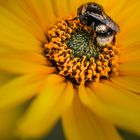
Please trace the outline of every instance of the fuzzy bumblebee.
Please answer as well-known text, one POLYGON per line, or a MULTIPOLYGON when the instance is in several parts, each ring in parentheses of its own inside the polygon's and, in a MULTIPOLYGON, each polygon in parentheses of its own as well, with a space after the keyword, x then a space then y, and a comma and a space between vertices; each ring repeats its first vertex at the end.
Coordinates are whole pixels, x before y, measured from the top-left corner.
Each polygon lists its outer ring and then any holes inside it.
POLYGON ((77 17, 80 21, 81 23, 85 25, 90 26, 95 33, 96 38, 95 39, 98 45, 101 46, 105 46, 109 44, 114 42, 116 33, 120 31, 120 29, 118 25, 105 13, 103 7, 96 3, 90 2, 79 7, 77 13, 77 17))

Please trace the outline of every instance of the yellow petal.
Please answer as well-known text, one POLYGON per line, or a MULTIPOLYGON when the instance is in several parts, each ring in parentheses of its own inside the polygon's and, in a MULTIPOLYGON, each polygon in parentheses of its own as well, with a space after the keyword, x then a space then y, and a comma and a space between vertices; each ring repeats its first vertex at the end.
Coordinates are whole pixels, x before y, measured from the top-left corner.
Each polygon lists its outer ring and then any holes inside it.
POLYGON ((121 140, 120 136, 118 134, 113 125, 99 118, 94 114, 86 107, 80 102, 78 95, 75 95, 75 99, 73 103, 70 107, 63 115, 62 121, 63 123, 64 131, 68 140, 121 140))
MULTIPOLYGON (((138 16, 134 17, 136 16, 131 16, 134 18, 129 20, 131 21, 128 21, 128 23, 125 22, 123 26, 123 24, 120 24, 121 31, 118 35, 117 41, 121 43, 120 44, 124 47, 122 48, 128 48, 129 44, 132 44, 140 41, 140 37, 139 39, 140 34, 140 30, 139 23, 140 25, 140 20, 137 20, 137 19, 140 15, 139 13, 138 16), (132 21, 137 21, 133 23, 132 22, 132 21)), ((126 21, 127 19, 122 20, 124 21, 124 20, 126 21)))
POLYGON ((4 71, 1 71, 0 69, 0 86, 6 83, 10 80, 14 78, 15 76, 16 78, 16 75, 8 73, 4 71))
POLYGON ((69 16, 70 12, 68 2, 67 0, 61 0, 61 3, 60 0, 54 0, 56 1, 52 1, 52 3, 54 8, 55 14, 58 16, 56 17, 62 18, 63 16, 63 18, 67 16, 69 16))
POLYGON ((46 0, 48 1, 44 0, 40 3, 43 8, 40 9, 42 9, 42 13, 44 16, 45 19, 46 17, 46 22, 49 23, 49 27, 51 24, 54 24, 56 20, 56 15, 55 11, 53 7, 54 6, 52 2, 52 0, 46 0), (45 13, 47 14, 44 14, 45 13))
POLYGON ((127 76, 114 77, 110 79, 114 82, 113 83, 117 85, 125 88, 133 92, 140 94, 140 77, 139 76, 135 77, 137 76, 133 76, 125 75, 127 76))
POLYGON ((18 59, 21 57, 19 55, 19 58, 16 56, 12 58, 11 56, 11 59, 8 55, 7 57, 5 56, 1 56, 0 59, 0 69, 3 70, 17 74, 22 74, 36 72, 44 73, 48 74, 46 73, 51 73, 55 72, 55 68, 53 67, 49 67, 44 65, 38 64, 34 62, 31 62, 34 61, 35 59, 33 60, 33 58, 30 62, 27 58, 27 60, 23 58, 22 59, 18 59))
MULTIPOLYGON (((121 1, 120 2, 123 3, 122 7, 121 6, 120 10, 116 10, 115 17, 111 16, 120 26, 120 33, 116 36, 118 36, 117 41, 119 42, 121 42, 119 43, 123 45, 123 47, 127 47, 127 45, 128 45, 135 42, 139 42, 140 38, 139 39, 140 33, 140 28, 139 26, 140 22, 139 18, 140 14, 140 11, 138 9, 139 1, 134 2, 132 1, 124 1, 125 2, 124 4, 123 1, 121 1), (127 15, 129 15, 129 19, 128 17, 127 15), (136 22, 131 22, 134 21, 136 22), (133 16, 132 14, 133 12, 133 16)), ((115 10, 118 6, 118 4, 117 3, 113 5, 112 6, 112 11, 110 11, 110 14, 115 15, 113 14, 114 8, 115 10), (115 5, 117 6, 114 6, 115 5)), ((116 1, 116 3, 117 2, 119 1, 116 1)))
POLYGON ((7 13, 7 11, 2 7, 0 7, 0 38, 0 42, 1 46, 4 45, 6 45, 12 48, 14 48, 22 50, 27 50, 32 51, 39 52, 41 51, 40 44, 41 46, 41 42, 35 38, 34 34, 33 34, 28 31, 22 26, 21 26, 22 24, 12 17, 11 13, 7 13))
POLYGON ((94 92, 90 90, 92 89, 86 88, 80 88, 79 92, 81 101, 87 106, 95 113, 101 117, 119 126, 132 131, 136 133, 140 134, 140 125, 139 127, 140 119, 140 110, 139 108, 140 100, 139 96, 133 95, 133 94, 128 92, 124 93, 124 91, 101 83, 96 83, 90 87, 94 90, 94 92))
POLYGON ((130 60, 130 62, 126 62, 119 65, 119 69, 122 73, 126 74, 125 73, 127 74, 128 73, 133 73, 140 74, 140 62, 138 61, 131 62, 130 60))
POLYGON ((0 110, 3 110, 8 109, 22 103, 27 100, 35 96, 39 92, 45 78, 38 75, 27 75, 25 76, 21 76, 7 83, 0 87, 0 110))
POLYGON ((69 0, 71 1, 68 1, 68 8, 72 14, 73 13, 76 14, 77 12, 77 8, 81 5, 82 1, 80 0, 75 0, 77 1, 73 0, 69 0))
POLYGON ((0 58, 7 57, 11 59, 16 59, 32 62, 38 64, 49 65, 49 62, 47 60, 42 54, 28 51, 21 50, 23 51, 19 50, 13 49, 2 46, 1 48, 0 46, 0 58))
MULTIPOLYGON (((118 11, 117 9, 116 14, 116 16, 117 20, 120 25, 122 29, 126 29, 128 30, 129 28, 127 29, 128 25, 129 27, 131 26, 133 26, 140 21, 138 17, 139 17, 140 13, 140 11, 135 9, 138 9, 138 6, 140 3, 139 1, 134 2, 130 0, 131 1, 124 0, 122 1, 116 1, 116 5, 115 8, 119 7, 118 6, 117 3, 123 3, 123 4, 120 10, 118 11), (132 13, 133 11, 133 13, 133 16, 129 16, 129 18, 125 15, 131 15, 132 13), (134 20, 135 18, 135 22, 132 22, 132 20, 134 20), (135 11, 134 13, 133 10, 134 11, 135 11), (125 19, 125 23, 124 21, 125 19)), ((114 11, 114 7, 113 6, 112 11, 114 11)))
POLYGON ((119 62, 120 60, 120 63, 131 62, 132 63, 138 61, 140 61, 140 54, 139 56, 140 52, 140 46, 139 48, 140 44, 140 43, 135 43, 125 46, 124 45, 122 49, 124 49, 122 51, 119 60, 120 58, 119 62))
POLYGON ((45 33, 47 28, 48 24, 49 21, 46 21, 46 17, 45 19, 44 14, 42 11, 43 8, 41 4, 43 1, 33 0, 27 1, 29 0, 24 0, 23 2, 22 0, 23 7, 24 11, 25 9, 26 15, 28 11, 28 15, 35 21, 35 24, 36 22, 38 26, 39 25, 42 30, 43 33, 45 33))
POLYGON ((62 81, 64 79, 62 78, 58 81, 53 80, 53 78, 56 79, 58 78, 57 74, 56 76, 52 75, 54 76, 49 76, 46 82, 46 86, 45 87, 40 94, 31 105, 27 113, 22 119, 19 124, 18 130, 21 136, 22 135, 24 137, 39 137, 49 132, 52 127, 58 119, 63 111, 71 104, 73 97, 74 94, 72 85, 69 81, 66 86, 66 83, 62 81))
POLYGON ((0 114, 0 126, 1 124, 0 131, 0 139, 3 140, 15 140, 19 139, 14 135, 14 127, 16 122, 20 115, 22 109, 20 108, 16 108, 12 109, 12 110, 1 113, 0 114))
MULTIPOLYGON (((120 43, 124 46, 126 46, 133 43, 138 42, 140 41, 140 37, 139 39, 140 33, 140 27, 136 29, 132 27, 131 29, 127 28, 129 29, 126 33, 122 33, 122 36, 117 38, 120 39, 117 41, 122 42, 120 43)), ((134 25, 137 26, 140 24, 140 21, 138 25, 134 25)))
POLYGON ((125 5, 125 4, 127 0, 123 0, 119 1, 115 0, 111 2, 108 2, 108 6, 109 5, 107 9, 108 11, 107 10, 109 16, 110 15, 115 21, 116 17, 117 15, 118 17, 118 13, 122 14, 120 13, 124 11, 121 10, 124 9, 125 5))
POLYGON ((140 52, 140 48, 139 50, 140 43, 138 42, 134 42, 128 45, 124 46, 123 47, 122 53, 119 60, 120 64, 119 69, 121 74, 126 75, 140 75, 140 66, 139 68, 140 64, 139 66, 140 54, 139 56, 140 52))
POLYGON ((14 2, 12 1, 6 1, 1 4, 2 7, 4 7, 5 11, 9 14, 5 17, 8 17, 17 24, 26 30, 32 33, 37 39, 41 41, 45 41, 46 40, 45 36, 46 32, 46 28, 47 29, 49 24, 53 22, 54 22, 55 18, 51 3, 51 1, 50 0, 46 1, 42 0, 43 1, 33 0, 28 1, 26 0, 22 1, 18 0, 14 2), (50 17, 52 18, 49 18, 50 17))

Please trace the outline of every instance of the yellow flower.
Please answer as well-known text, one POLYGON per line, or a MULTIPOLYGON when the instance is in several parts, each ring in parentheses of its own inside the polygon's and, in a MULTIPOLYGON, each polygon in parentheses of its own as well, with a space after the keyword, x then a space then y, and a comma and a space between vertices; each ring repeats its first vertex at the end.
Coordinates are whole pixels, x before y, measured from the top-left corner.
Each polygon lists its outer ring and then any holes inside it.
MULTIPOLYGON (((103 65, 107 65, 108 61, 113 65, 104 70, 103 72, 102 67, 97 67, 100 72, 94 71, 93 75, 90 75, 90 69, 88 72, 87 77, 85 73, 80 75, 80 79, 88 78, 89 82, 81 80, 77 80, 78 74, 67 78, 67 74, 61 69, 66 68, 66 72, 71 71, 65 65, 61 66, 60 60, 63 60, 63 57, 71 54, 71 51, 67 53, 60 58, 55 51, 60 49, 57 43, 66 48, 65 44, 61 44, 59 38, 52 40, 54 31, 50 30, 51 26, 55 27, 56 19, 66 18, 72 14, 76 14, 79 6, 89 1, 83 0, 28 0, 22 0, 10 1, 0 0, 0 72, 1 76, 5 73, 9 74, 11 73, 15 76, 9 77, 7 82, 3 83, 0 87, 0 111, 7 110, 33 98, 27 111, 17 123, 16 132, 22 137, 36 138, 48 134, 59 118, 61 118, 66 137, 70 140, 93 140, 121 140, 121 138, 117 132, 116 127, 117 126, 134 132, 140 134, 140 95, 139 97, 140 91, 140 46, 140 11, 139 9, 140 1, 124 0, 95 0, 98 4, 102 5, 106 12, 120 27, 121 31, 116 36, 116 43, 115 50, 112 45, 111 48, 115 53, 117 48, 120 49, 120 55, 116 54, 114 58, 111 53, 108 57, 113 57, 114 61, 109 60, 103 65), (57 64, 57 70, 52 61, 53 59, 57 64), (52 41, 48 42, 48 35, 52 41), (54 43, 56 46, 57 50, 54 49, 54 43), (111 71, 113 75, 109 75, 111 71), (74 77, 74 81, 70 79, 74 77), (117 58, 119 55, 119 61, 117 58), (104 76, 105 78, 99 77, 104 76)), ((86 65, 90 64, 83 58, 82 62, 78 65, 79 60, 75 59, 71 60, 72 64, 77 63, 75 72, 79 73, 76 68, 79 66, 81 71, 85 68, 83 63, 86 61, 86 65)), ((73 30, 79 23, 77 20, 72 26, 73 30)), ((66 36, 62 36, 63 32, 59 31, 61 38, 65 40, 66 36)), ((102 66, 100 60, 95 66, 102 66)), ((66 26, 65 26, 71 33, 71 28, 66 26)), ((68 39, 70 34, 65 34, 68 39)), ((81 29, 84 26, 80 25, 81 29)), ((85 27, 85 30, 90 30, 85 27)))

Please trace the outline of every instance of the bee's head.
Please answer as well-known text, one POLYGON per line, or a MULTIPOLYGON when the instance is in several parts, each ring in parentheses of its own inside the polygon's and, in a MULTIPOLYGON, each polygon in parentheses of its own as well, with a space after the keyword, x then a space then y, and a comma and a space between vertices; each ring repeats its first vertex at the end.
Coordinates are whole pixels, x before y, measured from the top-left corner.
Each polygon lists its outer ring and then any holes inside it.
POLYGON ((89 17, 91 16, 83 15, 79 15, 78 18, 82 24, 89 26, 91 26, 91 25, 93 22, 92 18, 89 17))
POLYGON ((79 7, 77 11, 77 17, 80 21, 82 23, 88 26, 92 26, 90 25, 94 22, 92 21, 96 21, 96 19, 92 16, 90 15, 93 13, 100 15, 102 14, 103 10, 103 8, 99 5, 95 3, 91 2, 87 3, 79 7))
POLYGON ((90 2, 86 4, 88 5, 86 9, 86 13, 94 13, 95 14, 102 15, 103 10, 104 12, 103 7, 96 3, 90 2))
POLYGON ((102 7, 102 6, 99 5, 99 4, 91 2, 84 4, 78 8, 77 15, 84 15, 88 14, 93 13, 100 15, 102 15, 103 10, 104 11, 102 7))

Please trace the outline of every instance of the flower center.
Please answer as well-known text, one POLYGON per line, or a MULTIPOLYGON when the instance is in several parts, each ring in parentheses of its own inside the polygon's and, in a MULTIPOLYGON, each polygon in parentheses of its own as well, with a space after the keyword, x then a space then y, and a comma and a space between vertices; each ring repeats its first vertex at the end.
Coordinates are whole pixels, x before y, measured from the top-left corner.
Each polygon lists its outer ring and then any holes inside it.
POLYGON ((45 50, 44 51, 45 55, 56 68, 59 74, 66 77, 66 79, 68 79, 77 84, 85 84, 86 82, 95 81, 99 81, 102 79, 107 79, 112 75, 117 75, 118 73, 117 66, 118 68, 118 59, 119 49, 115 44, 115 35, 111 36, 108 32, 109 35, 104 36, 104 34, 100 35, 99 33, 99 35, 90 27, 81 23, 79 19, 76 19, 72 17, 68 17, 68 18, 57 21, 56 24, 51 27, 50 28, 48 32, 48 41, 49 42, 44 45, 45 50))
POLYGON ((67 40, 66 45, 67 43, 68 48, 70 48, 71 49, 74 56, 77 57, 82 58, 82 56, 86 56, 86 60, 90 60, 91 57, 94 57, 96 59, 98 58, 99 48, 100 47, 96 47, 98 46, 94 45, 93 41, 95 41, 91 38, 92 36, 92 32, 87 31, 80 27, 79 27, 74 30, 73 31, 71 35, 71 38, 67 40))

